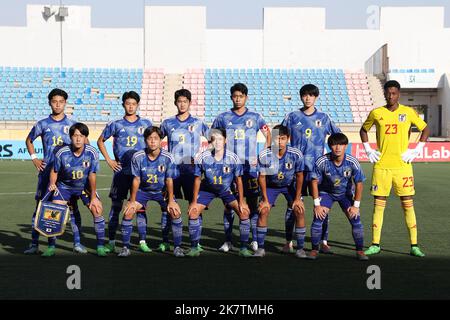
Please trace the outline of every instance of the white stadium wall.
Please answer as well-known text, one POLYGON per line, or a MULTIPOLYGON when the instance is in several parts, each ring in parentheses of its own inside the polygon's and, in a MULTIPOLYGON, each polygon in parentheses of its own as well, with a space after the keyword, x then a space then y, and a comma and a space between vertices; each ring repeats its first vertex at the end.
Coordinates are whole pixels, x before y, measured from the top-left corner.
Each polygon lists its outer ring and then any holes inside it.
MULTIPOLYGON (((187 68, 210 67, 250 68, 256 67, 305 68, 337 68, 356 71, 363 70, 365 61, 384 44, 388 42, 388 53, 391 69, 434 68, 433 80, 428 82, 427 87, 437 84, 442 74, 450 69, 450 40, 450 28, 444 28, 444 7, 381 7, 379 29, 346 30, 342 29, 326 29, 326 10, 322 8, 299 7, 293 8, 279 7, 264 8, 263 30, 206 29, 206 6, 146 6, 145 11, 145 28, 91 28, 91 10, 89 6, 69 6, 69 16, 63 24, 63 63, 65 67, 96 67, 139 68, 146 67, 164 68, 167 72, 181 72, 187 68)), ((0 27, 0 40, 5 49, 0 52, 1 66, 57 66, 61 65, 60 24, 53 16, 45 22, 42 14, 44 5, 27 5, 27 27, 0 27)))

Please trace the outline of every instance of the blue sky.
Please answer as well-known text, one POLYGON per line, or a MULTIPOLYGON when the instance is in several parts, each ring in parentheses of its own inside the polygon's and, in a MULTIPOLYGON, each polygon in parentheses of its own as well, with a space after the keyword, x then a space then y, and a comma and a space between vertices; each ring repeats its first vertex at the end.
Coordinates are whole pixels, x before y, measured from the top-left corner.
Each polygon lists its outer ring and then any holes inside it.
MULTIPOLYGON (((261 29, 263 24, 263 7, 274 6, 302 6, 325 7, 327 11, 327 19, 326 26, 333 29, 348 28, 357 29, 366 28, 366 10, 369 5, 388 6, 445 6, 445 27, 450 28, 450 0, 430 0, 426 1, 408 0, 282 0, 164 0, 62 0, 63 4, 72 5, 90 5, 92 9, 92 23, 94 27, 143 27, 143 21, 142 10, 144 1, 148 5, 199 5, 207 7, 207 28, 230 28, 261 29)), ((0 0, 0 25, 7 26, 24 26, 26 22, 26 4, 59 4, 59 0, 0 0)))

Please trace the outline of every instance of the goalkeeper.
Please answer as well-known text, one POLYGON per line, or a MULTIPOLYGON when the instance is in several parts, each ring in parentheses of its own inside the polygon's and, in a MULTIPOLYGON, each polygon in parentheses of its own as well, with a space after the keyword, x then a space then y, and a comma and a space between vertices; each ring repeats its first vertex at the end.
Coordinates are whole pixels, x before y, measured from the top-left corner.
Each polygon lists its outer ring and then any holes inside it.
POLYGON ((400 84, 396 81, 387 81, 384 87, 384 94, 388 105, 372 110, 360 130, 360 136, 370 162, 375 163, 372 178, 371 193, 374 197, 373 226, 372 244, 365 252, 366 256, 381 252, 380 244, 383 216, 387 198, 393 184, 396 195, 400 197, 410 238, 411 246, 410 254, 417 257, 425 257, 418 245, 416 218, 412 198, 415 193, 413 173, 411 162, 420 154, 429 135, 429 129, 413 108, 399 104, 400 92, 400 84), (408 149, 411 125, 415 125, 421 132, 420 141, 414 149, 408 149), (378 150, 372 149, 368 142, 368 132, 374 124, 376 128, 376 133, 378 150))

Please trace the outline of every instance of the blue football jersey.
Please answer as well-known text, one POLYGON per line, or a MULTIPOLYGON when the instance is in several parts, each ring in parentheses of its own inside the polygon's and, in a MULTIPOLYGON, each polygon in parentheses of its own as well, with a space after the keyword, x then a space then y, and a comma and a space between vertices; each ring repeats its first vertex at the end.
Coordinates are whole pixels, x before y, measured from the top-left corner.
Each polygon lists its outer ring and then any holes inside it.
POLYGON ((175 179, 178 175, 176 166, 172 155, 162 148, 159 156, 154 160, 150 160, 145 150, 138 151, 133 156, 131 163, 131 167, 132 175, 140 178, 140 184, 139 189, 145 192, 162 192, 165 188, 165 180, 169 178, 175 179))
POLYGON ((284 155, 280 159, 278 156, 278 152, 274 152, 271 148, 264 149, 260 154, 258 164, 260 173, 266 176, 267 187, 277 188, 289 186, 295 180, 297 172, 303 172, 304 168, 304 157, 299 149, 288 146, 284 155))
POLYGON ((52 155, 56 148, 65 145, 71 145, 71 140, 69 134, 69 130, 72 125, 76 123, 76 121, 72 119, 68 119, 67 114, 62 120, 58 121, 54 120, 51 116, 40 120, 35 124, 29 133, 28 136, 32 142, 38 137, 40 136, 42 140, 44 155, 43 159, 46 165, 52 166, 51 160, 55 158, 52 155))
POLYGON ((259 113, 251 111, 247 109, 245 113, 239 116, 232 110, 219 114, 212 124, 211 129, 216 128, 222 128, 226 129, 227 141, 227 145, 230 151, 234 153, 243 161, 244 167, 243 169, 245 173, 249 173, 256 177, 257 171, 257 134, 260 129, 264 132, 269 130, 265 121, 259 113))
POLYGON ((340 166, 336 166, 331 158, 331 153, 327 153, 316 160, 314 168, 311 174, 311 178, 318 180, 319 186, 319 191, 327 193, 337 197, 354 193, 353 182, 356 183, 365 181, 365 175, 357 159, 349 154, 345 154, 345 158, 340 166))
POLYGON ((101 135, 106 140, 112 136, 114 140, 113 143, 113 151, 115 160, 121 162, 122 170, 125 174, 131 174, 131 160, 134 153, 145 148, 146 146, 143 134, 146 128, 153 125, 149 119, 143 119, 138 116, 138 119, 134 122, 130 122, 124 118, 109 122, 106 126, 101 135))
POLYGON ((99 171, 99 158, 98 151, 93 147, 86 144, 83 151, 80 156, 76 156, 73 152, 71 146, 64 146, 55 153, 53 167, 54 171, 58 173, 58 183, 69 189, 80 190, 84 190, 88 184, 88 177, 90 173, 95 173, 99 171))
POLYGON ((194 175, 201 177, 203 173, 204 178, 201 183, 203 189, 212 191, 218 193, 229 191, 234 181, 235 177, 242 176, 243 172, 243 167, 237 155, 229 150, 226 150, 222 159, 218 162, 214 157, 214 151, 207 150, 196 157, 194 175))
POLYGON ((309 115, 304 114, 304 112, 300 110, 288 113, 282 123, 282 124, 288 128, 290 135, 290 144, 302 151, 305 161, 305 171, 312 171, 316 160, 323 155, 326 142, 326 136, 335 133, 341 132, 340 130, 331 119, 328 114, 321 112, 316 109, 313 114, 309 115))
POLYGON ((177 116, 172 117, 164 120, 161 125, 161 130, 164 136, 167 136, 168 140, 168 150, 174 157, 176 165, 183 164, 192 165, 195 157, 199 152, 201 147, 201 137, 203 136, 207 138, 209 129, 207 125, 201 120, 190 115, 187 119, 183 121, 179 120, 177 116))

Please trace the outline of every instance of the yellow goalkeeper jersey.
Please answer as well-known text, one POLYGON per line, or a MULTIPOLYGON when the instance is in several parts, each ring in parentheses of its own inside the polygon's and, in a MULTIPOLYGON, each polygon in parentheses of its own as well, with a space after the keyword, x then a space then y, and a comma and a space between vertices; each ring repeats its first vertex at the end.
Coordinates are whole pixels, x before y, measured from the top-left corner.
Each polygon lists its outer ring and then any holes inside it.
POLYGON ((408 149, 409 139, 409 131, 412 123, 421 131, 427 126, 426 122, 422 120, 413 108, 399 104, 399 107, 394 111, 390 111, 384 106, 372 110, 363 124, 363 128, 368 132, 375 123, 378 150, 382 153, 380 159, 373 168, 392 169, 398 169, 407 167, 412 165, 404 162, 401 157, 402 153, 408 149))

